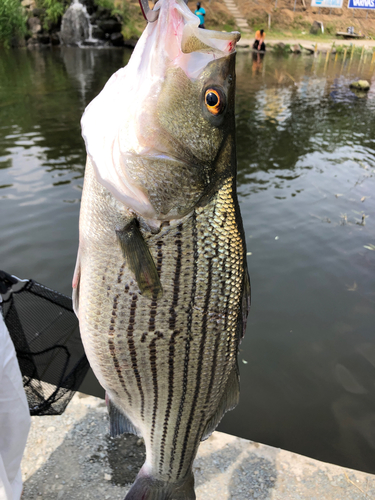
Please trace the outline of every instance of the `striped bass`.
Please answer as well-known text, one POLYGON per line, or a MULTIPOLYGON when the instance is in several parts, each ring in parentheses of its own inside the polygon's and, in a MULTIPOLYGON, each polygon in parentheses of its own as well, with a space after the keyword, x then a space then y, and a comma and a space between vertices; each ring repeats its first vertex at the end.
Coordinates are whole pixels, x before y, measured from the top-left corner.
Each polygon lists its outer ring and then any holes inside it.
POLYGON ((132 432, 145 438, 146 460, 125 500, 195 500, 192 466, 200 443, 214 431, 225 412, 236 406, 239 396, 238 347, 245 330, 250 301, 250 285, 246 265, 245 239, 237 198, 234 104, 235 88, 235 47, 240 35, 198 29, 199 19, 191 13, 183 0, 158 0, 158 21, 148 24, 127 65, 112 76, 102 91, 86 109, 82 119, 82 130, 88 152, 80 216, 79 247, 73 282, 73 299, 85 350, 93 370, 107 394, 111 435, 132 432))

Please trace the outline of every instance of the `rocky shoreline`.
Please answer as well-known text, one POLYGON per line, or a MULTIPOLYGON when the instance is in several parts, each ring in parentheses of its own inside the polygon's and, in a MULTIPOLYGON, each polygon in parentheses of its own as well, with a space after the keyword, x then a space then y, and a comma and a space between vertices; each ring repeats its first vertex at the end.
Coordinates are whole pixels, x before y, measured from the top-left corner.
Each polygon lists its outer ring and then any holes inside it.
MULTIPOLYGON (((135 436, 125 435, 112 439, 108 433, 108 420, 105 402, 101 399, 77 393, 62 416, 32 417, 32 424, 22 464, 24 487, 22 500, 91 500, 98 499, 123 500, 129 488, 144 460, 145 454, 143 442, 135 436)), ((201 444, 194 466, 197 500, 247 500, 251 499, 266 500, 362 500, 375 498, 375 476, 325 463, 282 450, 218 432, 215 432, 209 439, 201 444)))

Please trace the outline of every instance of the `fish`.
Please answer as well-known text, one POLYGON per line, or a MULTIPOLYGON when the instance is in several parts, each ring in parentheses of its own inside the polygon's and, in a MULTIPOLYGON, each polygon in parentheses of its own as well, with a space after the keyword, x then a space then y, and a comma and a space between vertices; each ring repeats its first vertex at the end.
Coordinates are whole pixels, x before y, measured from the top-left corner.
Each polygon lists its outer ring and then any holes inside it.
POLYGON ((73 301, 86 354, 94 373, 106 392, 111 436, 131 432, 144 438, 146 452, 145 461, 125 500, 191 500, 196 498, 192 466, 200 443, 211 435, 225 413, 235 407, 239 398, 239 373, 237 357, 250 305, 250 284, 246 261, 246 243, 236 190, 235 106, 235 48, 241 34, 198 29, 199 20, 182 0, 160 0, 154 8, 158 20, 147 25, 127 65, 112 76, 98 96, 87 106, 81 121, 87 156, 79 223, 79 246, 73 280, 73 301))

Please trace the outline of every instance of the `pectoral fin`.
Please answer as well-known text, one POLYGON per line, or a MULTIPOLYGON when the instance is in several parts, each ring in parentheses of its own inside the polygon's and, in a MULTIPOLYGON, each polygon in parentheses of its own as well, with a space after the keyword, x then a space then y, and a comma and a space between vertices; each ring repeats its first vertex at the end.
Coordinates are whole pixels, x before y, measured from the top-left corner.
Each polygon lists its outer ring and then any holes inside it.
POLYGON ((150 299, 160 299, 163 294, 162 287, 153 258, 139 228, 137 221, 134 218, 130 223, 121 230, 115 230, 129 268, 133 272, 142 295, 150 299))

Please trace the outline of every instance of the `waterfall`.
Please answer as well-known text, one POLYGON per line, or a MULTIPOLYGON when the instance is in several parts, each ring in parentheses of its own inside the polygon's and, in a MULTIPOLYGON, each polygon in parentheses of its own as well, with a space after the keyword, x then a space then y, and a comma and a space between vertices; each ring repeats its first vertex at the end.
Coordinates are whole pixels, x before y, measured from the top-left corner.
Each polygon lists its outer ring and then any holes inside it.
POLYGON ((102 42, 92 36, 92 31, 93 27, 90 21, 90 17, 85 6, 78 0, 73 0, 70 6, 65 13, 62 19, 60 38, 62 43, 66 45, 74 45, 83 46, 87 45, 92 46, 98 45, 102 42))

